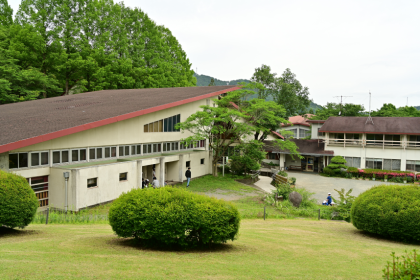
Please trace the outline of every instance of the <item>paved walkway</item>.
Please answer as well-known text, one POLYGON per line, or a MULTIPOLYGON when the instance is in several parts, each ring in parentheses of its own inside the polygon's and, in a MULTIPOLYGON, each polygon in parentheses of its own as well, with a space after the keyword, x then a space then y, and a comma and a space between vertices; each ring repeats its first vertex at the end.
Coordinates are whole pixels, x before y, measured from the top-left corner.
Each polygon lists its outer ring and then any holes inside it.
POLYGON ((256 182, 254 184, 263 190, 268 193, 271 193, 272 190, 275 190, 275 187, 270 184, 272 180, 270 177, 263 176, 259 176, 259 180, 256 182))
MULTIPOLYGON (((324 177, 317 174, 297 172, 292 172, 288 171, 289 177, 294 177, 297 179, 296 184, 297 187, 303 187, 309 191, 315 193, 312 198, 315 198, 320 205, 327 196, 329 191, 334 198, 338 199, 338 193, 333 189, 341 190, 342 187, 347 191, 351 188, 353 188, 352 195, 357 196, 361 193, 370 188, 376 185, 381 184, 394 184, 392 183, 388 183, 372 181, 346 179, 344 178, 324 177)), ((271 191, 276 189, 270 184, 272 180, 270 177, 263 176, 259 176, 259 181, 254 184, 269 194, 271 191)))
POLYGON ((320 203, 328 196, 328 192, 330 192, 334 198, 338 199, 338 193, 333 189, 341 190, 342 187, 347 191, 351 188, 353 188, 352 195, 357 196, 361 193, 372 187, 376 185, 383 184, 394 184, 374 181, 356 180, 343 178, 325 177, 319 175, 315 173, 292 172, 288 171, 289 177, 294 177, 297 179, 296 183, 297 187, 303 187, 309 191, 316 193, 312 196, 320 203))

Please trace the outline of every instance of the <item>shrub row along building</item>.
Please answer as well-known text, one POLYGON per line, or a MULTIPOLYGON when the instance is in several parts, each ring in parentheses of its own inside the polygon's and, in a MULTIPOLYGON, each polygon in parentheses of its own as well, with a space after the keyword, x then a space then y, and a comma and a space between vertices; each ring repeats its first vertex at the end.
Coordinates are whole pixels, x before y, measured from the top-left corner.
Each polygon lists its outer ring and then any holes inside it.
POLYGON ((120 194, 133 188, 141 186, 142 178, 152 179, 154 173, 161 184, 166 181, 183 182, 186 168, 192 166, 192 178, 212 173, 207 140, 198 141, 195 145, 184 146, 179 140, 191 136, 174 128, 177 123, 185 121, 189 116, 199 110, 201 105, 211 105, 213 98, 224 93, 238 89, 234 86, 207 87, 115 90, 107 90, 5 105, 0 105, 0 169, 16 173, 26 178, 38 197, 41 208, 46 206, 76 210, 116 199, 120 194), (69 173, 67 197, 64 174, 69 173))
POLYGON ((416 117, 331 117, 327 120, 307 120, 303 122, 300 118, 293 126, 284 127, 285 130, 293 130, 297 138, 305 137, 309 127, 311 127, 310 140, 294 139, 304 159, 293 158, 288 150, 282 151, 271 146, 270 141, 266 141, 267 161, 279 164, 281 168, 318 172, 330 163, 331 158, 336 155, 343 156, 347 162, 347 166, 359 168, 372 168, 376 169, 420 172, 420 118, 416 117), (306 132, 297 134, 296 132, 302 130, 306 132))

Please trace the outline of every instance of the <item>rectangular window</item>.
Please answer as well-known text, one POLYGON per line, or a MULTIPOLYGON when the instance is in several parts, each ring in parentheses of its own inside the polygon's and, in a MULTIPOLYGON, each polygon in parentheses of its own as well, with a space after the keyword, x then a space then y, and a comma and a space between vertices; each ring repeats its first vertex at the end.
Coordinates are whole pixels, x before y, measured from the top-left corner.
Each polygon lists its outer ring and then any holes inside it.
POLYGON ((27 178, 27 180, 32 189, 35 193, 35 194, 39 201, 39 207, 49 206, 48 205, 49 196, 48 185, 48 176, 39 176, 41 177, 37 177, 27 178))
POLYGON ((320 128, 317 129, 318 133, 318 136, 321 137, 325 136, 324 132, 320 132, 320 130, 319 132, 320 128))
POLYGON ((72 162, 76 162, 79 161, 79 150, 72 150, 72 162))
POLYGON ((150 123, 149 126, 149 132, 154 132, 153 129, 153 123, 150 123))
POLYGON ((400 142, 401 138, 400 135, 385 135, 385 145, 390 146, 400 146, 400 142))
MULTIPOLYGON (((177 117, 176 123, 180 123, 180 114, 178 114, 177 117)), ((175 130, 178 131, 180 131, 180 129, 175 130)))
POLYGON ((130 154, 130 146, 125 146, 124 150, 124 154, 125 156, 129 156, 130 154))
POLYGON ((127 174, 129 173, 126 172, 124 173, 120 173, 119 176, 119 181, 127 181, 127 174))
POLYGON ((383 134, 366 134, 366 136, 367 142, 366 140, 367 145, 383 145, 383 134))
POLYGON ((168 120, 166 117, 164 120, 164 132, 168 132, 168 120))
POLYGON ((205 159, 203 158, 201 159, 200 160, 200 164, 203 165, 205 161, 205 159))
POLYGON ((401 170, 401 160, 397 159, 384 159, 383 162, 383 169, 386 170, 401 170))
POLYGON ((366 158, 366 168, 375 169, 383 169, 382 166, 382 159, 368 158, 366 158))
POLYGON ((9 154, 9 167, 10 169, 23 168, 28 167, 28 153, 15 153, 13 154, 9 154))
POLYGON ((408 146, 413 147, 420 147, 420 135, 410 135, 408 136, 407 137, 407 138, 409 142, 408 141, 408 146))
POLYGON ((119 154, 120 158, 122 156, 124 156, 124 148, 125 147, 121 146, 119 148, 119 154))
POLYGON ((158 123, 158 121, 157 121, 153 123, 154 131, 155 132, 159 132, 158 123))
POLYGON ((31 166, 39 166, 40 164, 40 162, 39 153, 31 153, 31 166))
POLYGON ((406 170, 409 171, 413 171, 420 172, 420 161, 411 160, 407 160, 406 163, 406 170))
POLYGON ((168 118, 168 132, 172 132, 173 130, 172 131, 173 126, 172 122, 172 118, 168 118))
POLYGON ((157 144, 153 144, 153 153, 156 153, 157 151, 157 144))
POLYGON ((102 159, 102 155, 103 149, 101 148, 96 148, 96 158, 98 159, 102 159))
POLYGON ((87 179, 87 188, 91 188, 96 187, 98 186, 97 182, 97 178, 91 178, 87 179))
POLYGON ((92 160, 96 159, 96 155, 95 148, 90 148, 89 151, 89 159, 92 160))
POLYGON ((149 132, 149 126, 150 125, 146 124, 144 126, 144 132, 149 132))
POLYGON ((136 146, 134 145, 132 146, 131 147, 131 155, 136 155, 136 146))
POLYGON ((305 138, 308 134, 309 130, 305 130, 301 128, 299 128, 299 137, 300 139, 305 138))
POLYGON ((105 147, 104 152, 105 150, 105 158, 110 158, 111 156, 111 148, 109 147, 105 147))
POLYGON ((189 168, 190 166, 190 161, 186 161, 186 168, 189 168))
POLYGON ((61 155, 60 151, 53 151, 53 164, 57 164, 61 163, 61 155))
POLYGON ((294 134, 292 135, 287 136, 289 137, 297 138, 297 129, 290 129, 292 130, 288 130, 294 134))
POLYGON ((141 145, 137 145, 136 147, 136 151, 138 155, 141 155, 141 145))
POLYGON ((49 152, 41 152, 41 165, 48 165, 49 163, 49 152))
POLYGON ((172 131, 175 131, 173 132, 177 131, 175 128, 175 127, 177 123, 176 119, 177 121, 177 117, 175 116, 173 116, 172 119, 173 126, 172 131))
POLYGON ((168 150, 167 149, 168 143, 164 143, 163 146, 163 152, 170 151, 168 150))
POLYGON ((162 132, 163 132, 163 120, 160 120, 159 123, 159 129, 158 127, 159 130, 157 131, 162 132))
POLYGON ((111 147, 111 157, 116 157, 116 152, 117 148, 115 147, 111 147))
POLYGON ((87 157, 86 156, 86 149, 80 149, 80 161, 85 161, 87 157))
POLYGON ((68 163, 69 161, 69 151, 62 151, 61 154, 61 162, 64 163, 68 163))
POLYGON ((346 162, 346 166, 351 167, 360 168, 361 160, 361 158, 359 157, 345 157, 346 162))

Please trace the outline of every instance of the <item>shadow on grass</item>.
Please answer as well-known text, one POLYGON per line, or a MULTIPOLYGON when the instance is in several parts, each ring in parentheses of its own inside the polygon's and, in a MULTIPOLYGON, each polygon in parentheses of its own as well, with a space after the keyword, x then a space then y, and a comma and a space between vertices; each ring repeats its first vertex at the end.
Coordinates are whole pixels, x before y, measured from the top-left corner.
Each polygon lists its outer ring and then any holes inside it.
POLYGON ((391 243, 409 245, 420 245, 420 241, 406 241, 396 240, 389 238, 387 238, 381 235, 373 233, 367 232, 368 231, 359 230, 355 228, 352 233, 356 236, 363 238, 373 239, 377 241, 383 242, 387 242, 391 243))
POLYGON ((33 230, 25 230, 13 229, 8 227, 0 226, 0 238, 5 237, 14 237, 31 235, 33 234, 37 234, 37 231, 33 230))
POLYGON ((242 246, 236 246, 232 244, 213 244, 192 248, 183 248, 179 246, 171 246, 163 244, 148 244, 146 240, 137 240, 134 238, 116 238, 107 241, 108 244, 115 246, 120 246, 124 248, 131 249, 151 251, 164 252, 189 253, 229 253, 241 250, 243 250, 242 246))

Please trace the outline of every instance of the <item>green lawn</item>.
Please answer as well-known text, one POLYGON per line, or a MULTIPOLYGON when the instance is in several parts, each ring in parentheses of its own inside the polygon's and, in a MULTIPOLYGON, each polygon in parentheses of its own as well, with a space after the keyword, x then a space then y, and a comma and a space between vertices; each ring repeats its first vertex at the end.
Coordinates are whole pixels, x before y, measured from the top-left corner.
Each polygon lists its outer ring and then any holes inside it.
POLYGON ((361 233, 350 224, 343 222, 321 221, 299 219, 267 220, 242 220, 238 240, 206 250, 186 251, 160 251, 136 247, 131 239, 122 239, 115 236, 109 225, 102 224, 82 225, 30 225, 25 230, 0 232, 0 279, 180 279, 381 279, 381 271, 390 259, 389 254, 394 250, 400 256, 405 250, 420 249, 419 245, 409 245, 375 238, 361 233))
MULTIPOLYGON (((208 192, 214 192, 218 190, 227 193, 235 193, 239 194, 252 192, 257 190, 250 186, 244 185, 234 180, 237 179, 244 178, 242 177, 234 176, 229 173, 224 176, 220 175, 220 173, 218 177, 213 177, 212 175, 208 175, 192 180, 188 189, 193 192, 205 193, 208 192)), ((181 185, 186 187, 186 181, 181 185)), ((180 184, 175 186, 181 186, 180 184)))

